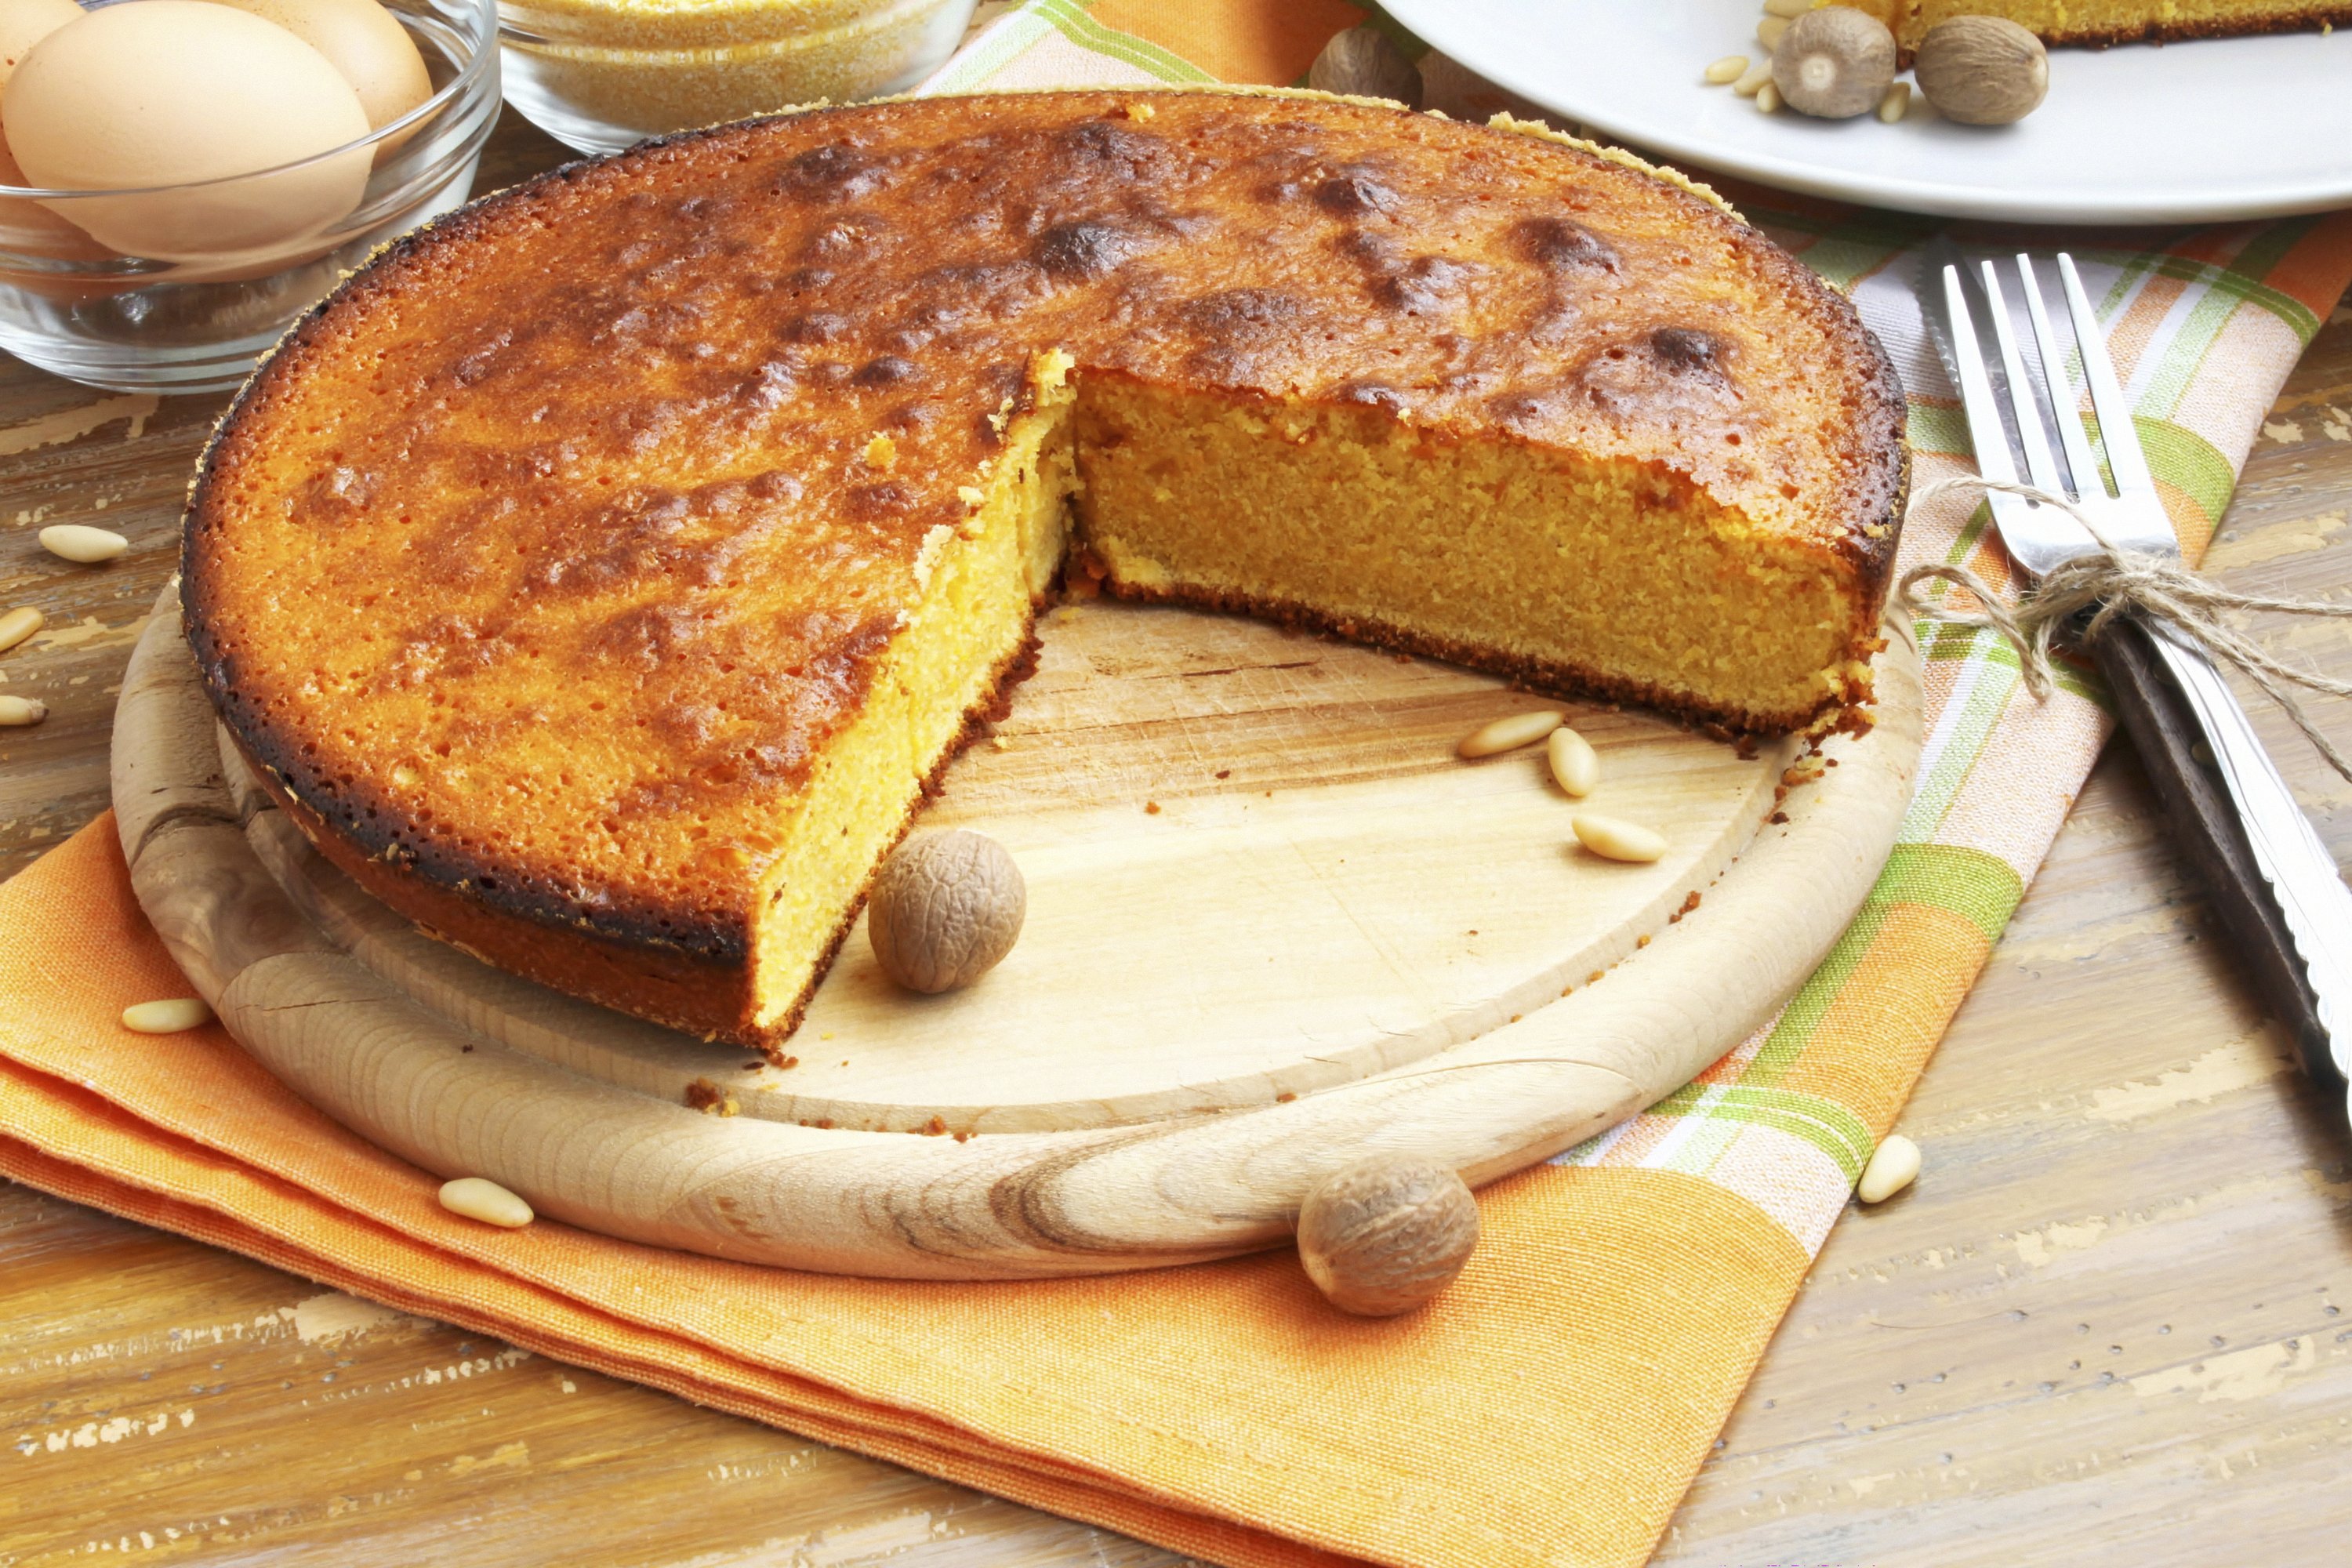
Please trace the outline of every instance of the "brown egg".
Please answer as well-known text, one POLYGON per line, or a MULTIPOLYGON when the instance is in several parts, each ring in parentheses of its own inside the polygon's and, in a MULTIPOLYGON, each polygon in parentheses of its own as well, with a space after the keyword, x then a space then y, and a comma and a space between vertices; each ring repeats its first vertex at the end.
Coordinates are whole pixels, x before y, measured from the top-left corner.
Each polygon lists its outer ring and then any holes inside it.
POLYGON ((367 115, 370 130, 380 129, 426 101, 433 90, 425 63, 407 32, 377 0, 209 0, 255 16, 287 29, 319 52, 354 89, 367 115))
MULTIPOLYGON (((137 277, 108 281, 63 274, 29 264, 36 260, 83 262, 108 260, 118 254, 34 200, 16 196, 0 196, 0 282, 52 299, 68 301, 91 300, 140 286, 137 277)), ((0 136, 0 184, 24 186, 30 184, 0 136)))
POLYGON ((21 169, 34 184, 57 190, 126 192, 123 195, 53 202, 50 209, 124 254, 170 260, 211 261, 233 255, 250 266, 318 244, 322 231, 358 205, 368 175, 370 150, 320 158, 366 135, 370 126, 357 94, 321 54, 283 28, 241 11, 199 0, 141 0, 89 12, 40 39, 20 62, 0 99, 0 122, 21 169))
MULTIPOLYGON (((119 254, 37 202, 20 197, 0 197, 0 250, 64 260, 101 260, 119 254)), ((28 187, 35 184, 21 170, 4 136, 0 136, 0 185, 28 187)))
POLYGON ((0 85, 4 85, 31 47, 47 34, 80 17, 83 13, 74 0, 0 0, 0 85))
MULTIPOLYGON (((103 260, 117 254, 34 201, 20 197, 0 197, 0 281, 57 299, 74 300, 96 297, 116 289, 70 281, 55 273, 10 264, 18 258, 68 262, 103 260)), ((0 0, 0 86, 4 86, 32 46, 51 32, 81 17, 83 12, 72 0, 0 0)), ((0 185, 26 186, 30 184, 0 134, 0 185)))

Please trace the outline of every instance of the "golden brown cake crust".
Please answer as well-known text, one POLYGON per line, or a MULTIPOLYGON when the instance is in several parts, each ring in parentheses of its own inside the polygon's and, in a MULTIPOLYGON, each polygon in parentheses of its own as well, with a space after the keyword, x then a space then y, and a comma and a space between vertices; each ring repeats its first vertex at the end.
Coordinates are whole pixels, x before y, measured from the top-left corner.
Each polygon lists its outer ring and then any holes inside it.
MULTIPOLYGON (((584 922, 563 921, 564 910, 548 904, 536 912, 470 896, 468 889, 418 876, 399 856, 365 853, 340 824, 324 819, 288 790, 278 771, 242 747, 240 752, 265 790, 329 861, 369 892, 445 942, 534 981, 696 1035, 759 1043, 744 1026, 756 1011, 751 970, 740 952, 697 950, 683 942, 647 939, 642 931, 601 931, 584 922), (517 913, 533 921, 527 941, 518 942, 517 913)), ((990 713, 973 715, 925 784, 927 798, 957 754, 1007 709, 1002 695, 990 713)), ((1038 644, 1033 634, 1001 676, 999 692, 1005 692, 1034 670, 1038 644)), ((846 938, 864 895, 850 907, 818 967, 821 974, 846 938)), ((781 1038, 800 1022, 797 1010, 772 1031, 781 1038)))
POLYGON ((365 889, 443 941, 545 985, 616 1007, 654 1022, 707 1036, 728 1032, 753 1011, 750 968, 740 957, 691 950, 687 945, 555 922, 563 910, 542 904, 525 942, 518 942, 514 917, 535 914, 467 895, 463 886, 417 875, 399 858, 363 853, 339 823, 323 818, 287 789, 276 771, 247 756, 265 789, 331 862, 365 889))
MULTIPOLYGON (((958 488, 997 458, 1037 352, 1066 348, 1079 368, 1231 395, 1336 399, 1380 407, 1434 439, 1559 444, 1668 468, 1817 555, 1847 585, 1855 657, 1866 657, 1888 584, 1905 467, 1901 388, 1853 309, 1786 253, 1698 195, 1571 146, 1366 104, 1213 94, 1069 93, 903 101, 717 127, 551 172, 399 240, 302 321, 239 395, 202 460, 190 504, 183 606, 205 682, 230 731, 299 817, 395 907, 529 974, 706 1033, 744 1034, 740 992, 692 978, 744 967, 755 892, 779 851, 772 812, 856 714, 937 542, 972 512, 958 488), (609 952, 646 954, 644 981, 597 971, 609 952), (1790 427, 1824 405, 1823 436, 1790 427), (542 934, 498 943, 516 918, 542 934)), ((1780 728, 1801 715, 1706 715, 1780 728)))

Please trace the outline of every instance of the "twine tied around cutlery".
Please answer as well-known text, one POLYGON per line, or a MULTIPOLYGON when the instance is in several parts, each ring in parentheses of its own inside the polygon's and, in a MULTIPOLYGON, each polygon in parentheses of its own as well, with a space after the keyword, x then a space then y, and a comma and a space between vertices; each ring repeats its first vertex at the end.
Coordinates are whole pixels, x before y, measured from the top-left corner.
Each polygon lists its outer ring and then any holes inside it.
POLYGON ((1961 489, 2010 494, 2059 509, 2083 526, 2101 550, 2053 568, 2012 609, 1974 573, 1958 563, 1930 563, 1913 568, 1899 582, 1904 606, 1958 625, 1992 630, 2017 649, 2026 687, 2037 700, 2046 700, 2053 683, 2051 647, 2054 634, 2086 611, 2079 640, 2095 642, 2118 616, 2159 617, 2197 642, 2219 663, 2236 668, 2274 701, 2340 776, 2352 783, 2352 764, 2314 724, 2285 683, 2339 697, 2352 697, 2352 684, 2288 666, 2221 618, 2229 611, 2272 611, 2352 621, 2352 605, 2235 594, 2187 568, 2175 558, 2118 547, 2069 499, 2027 484, 1962 475, 1935 480, 1913 494, 1913 506, 1961 489), (1975 595, 1984 609, 1974 615, 1934 605, 1915 593, 1915 585, 1928 578, 1949 582, 1975 595))

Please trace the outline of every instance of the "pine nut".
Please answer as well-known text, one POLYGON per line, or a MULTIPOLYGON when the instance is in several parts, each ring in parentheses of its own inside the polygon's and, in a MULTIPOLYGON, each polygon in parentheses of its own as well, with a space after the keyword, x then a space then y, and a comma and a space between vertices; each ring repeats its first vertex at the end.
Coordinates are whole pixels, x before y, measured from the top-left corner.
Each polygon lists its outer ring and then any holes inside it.
POLYGON ((0 616, 0 652, 13 647, 36 633, 45 625, 46 618, 43 611, 32 606, 18 606, 0 616))
POLYGON ((1769 58, 1749 68, 1734 82, 1731 89, 1735 95, 1745 98, 1752 98, 1765 86, 1771 82, 1771 65, 1769 58))
POLYGON ((482 1177, 465 1177, 446 1182, 439 1190, 439 1200, 443 1207, 458 1215, 500 1227, 516 1228, 530 1225, 535 1216, 529 1204, 517 1194, 482 1177))
POLYGON ((1767 16, 1779 18, 1792 19, 1819 6, 1822 0, 1763 0, 1763 10, 1767 16))
POLYGON ((1457 754, 1465 759, 1479 758, 1523 747, 1545 739, 1563 723, 1564 714, 1556 710, 1539 710, 1513 715, 1489 723, 1458 742, 1457 754))
POLYGON ((1791 23, 1787 18, 1768 16, 1759 23, 1757 32, 1758 39, 1769 52, 1776 50, 1779 43, 1791 23))
POLYGON ((1599 783, 1599 756, 1589 742, 1578 731, 1564 725, 1551 732, 1548 740, 1548 762, 1554 779, 1569 795, 1580 797, 1591 794, 1599 783))
POLYGON ((1912 96, 1911 83, 1898 82, 1889 87, 1876 112, 1879 119, 1884 123, 1894 124, 1905 119, 1909 112, 1912 96))
POLYGON ((52 553, 79 563, 98 563, 117 558, 127 551, 130 542, 124 536, 106 530, 81 524, 58 524, 43 528, 38 534, 40 544, 52 553))
POLYGON ((27 726, 39 723, 47 716, 47 706, 38 700, 11 695, 0 695, 0 726, 27 726))
POLYGON ((1612 817, 1592 814, 1580 814, 1571 819, 1570 826, 1576 837, 1585 847, 1604 858, 1619 861, 1643 863, 1659 860, 1668 848, 1665 839, 1654 830, 1612 817))
POLYGON ((1775 83, 1768 81, 1759 90, 1756 96, 1756 107, 1761 113, 1775 113, 1781 105, 1781 96, 1775 83))
POLYGON ((1735 81, 1746 73, 1750 64, 1747 56, 1734 55, 1725 57, 1708 66, 1704 72, 1704 79, 1708 84, 1720 85, 1735 81))
POLYGON ((1919 1173, 1923 1158, 1918 1144, 1897 1133, 1883 1140, 1869 1160, 1857 1185, 1857 1196, 1864 1202, 1876 1205, 1909 1185, 1919 1173))
POLYGON ((181 1032, 200 1026, 215 1017, 212 1008, 201 998, 189 997, 150 1001, 128 1006, 121 1016, 121 1022, 128 1028, 142 1034, 165 1034, 181 1032))

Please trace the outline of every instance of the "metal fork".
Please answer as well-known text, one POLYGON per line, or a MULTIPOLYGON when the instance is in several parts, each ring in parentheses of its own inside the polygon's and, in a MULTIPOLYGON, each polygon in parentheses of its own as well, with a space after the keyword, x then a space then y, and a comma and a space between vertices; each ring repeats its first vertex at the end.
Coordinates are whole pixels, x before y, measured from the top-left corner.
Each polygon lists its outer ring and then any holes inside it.
MULTIPOLYGON (((2201 647, 2168 623, 2144 616, 2130 622, 2144 637, 2104 636, 2093 649, 2116 694, 2119 710, 2215 894, 2244 958, 2290 1023, 2298 1025, 2315 1071, 2326 1064, 2352 1079, 2352 892, 2256 736, 2243 710, 2201 647), (2200 732, 2235 812, 2221 812, 2183 716, 2200 732)), ((1985 260, 1978 273, 1997 355, 1989 364, 1972 315, 1968 269, 1947 241, 1928 254, 1932 286, 1921 293, 1968 412, 1980 474, 1999 481, 2024 481, 2071 500, 2109 544, 2177 559, 2179 552, 2098 325, 2070 255, 2056 255, 2074 343, 2060 343, 2031 257, 2018 255, 2015 266, 2039 363, 2029 369, 2013 326, 1998 268, 1985 260), (2077 356, 2107 461, 2102 475, 2064 372, 2068 346, 2077 356)), ((1989 490, 1990 510, 2011 558, 2036 578, 2070 561, 2101 552, 2100 542, 2065 511, 2022 497, 1989 490)))

